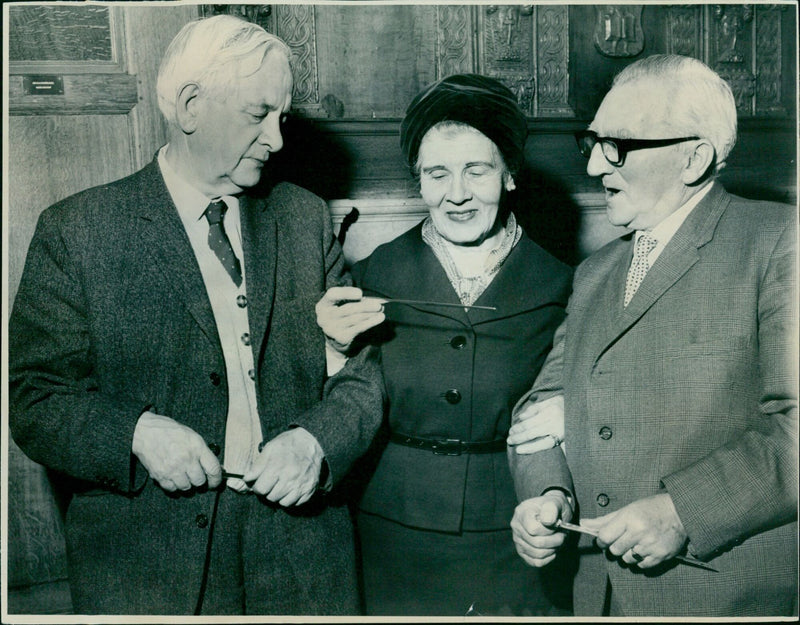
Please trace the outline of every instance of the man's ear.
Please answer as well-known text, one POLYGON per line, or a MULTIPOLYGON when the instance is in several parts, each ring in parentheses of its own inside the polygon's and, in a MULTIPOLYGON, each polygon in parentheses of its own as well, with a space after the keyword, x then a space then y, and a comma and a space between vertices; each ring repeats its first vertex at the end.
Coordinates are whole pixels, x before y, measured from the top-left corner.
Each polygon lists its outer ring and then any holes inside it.
POLYGON ((176 120, 178 125, 185 134, 193 134, 197 128, 198 122, 198 110, 200 90, 196 83, 186 83, 180 88, 176 101, 176 120))
POLYGON ((517 188, 514 179, 510 173, 506 172, 505 177, 504 185, 506 191, 511 191, 517 188))
POLYGON ((713 145, 705 139, 700 139, 688 153, 688 158, 682 173, 682 182, 687 185, 691 185, 697 182, 703 178, 709 173, 709 169, 714 167, 716 154, 713 145))

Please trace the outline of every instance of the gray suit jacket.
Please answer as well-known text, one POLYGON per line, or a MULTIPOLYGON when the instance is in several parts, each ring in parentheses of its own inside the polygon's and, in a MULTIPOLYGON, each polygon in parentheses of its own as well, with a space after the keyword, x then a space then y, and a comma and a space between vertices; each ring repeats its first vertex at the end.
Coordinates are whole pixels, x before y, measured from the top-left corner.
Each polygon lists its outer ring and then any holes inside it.
MULTIPOLYGON (((191 613, 198 594, 209 530, 197 519, 211 516, 215 493, 199 491, 190 496, 168 497, 151 481, 131 453, 132 435, 139 416, 146 409, 169 416, 197 431, 212 446, 223 447, 228 396, 224 360, 205 287, 186 233, 155 162, 129 177, 68 198, 42 213, 32 242, 10 322, 10 422, 15 441, 34 460, 71 478, 74 495, 67 514, 66 530, 73 598, 77 612, 134 613, 191 613)), ((343 282, 343 256, 332 232, 326 204, 308 191, 281 183, 265 198, 241 197, 243 246, 248 277, 248 304, 262 432, 266 440, 295 424, 308 429, 322 445, 334 482, 368 446, 382 416, 382 390, 379 366, 369 352, 350 361, 340 374, 326 381, 324 338, 315 321, 314 304, 326 288, 343 282)), ((264 505, 263 549, 284 551, 295 567, 275 572, 274 587, 288 587, 280 576, 294 576, 306 592, 277 603, 279 610, 307 613, 352 613, 357 608, 350 520, 345 505, 329 506, 321 494, 292 514, 264 505)))
MULTIPOLYGON (((690 538, 689 551, 715 565, 719 574, 675 562, 645 574, 591 549, 591 540, 583 540, 575 590, 576 614, 600 614, 607 578, 625 616, 725 616, 790 614, 797 599, 797 331, 795 242, 796 220, 793 208, 729 196, 718 183, 691 213, 657 260, 626 309, 622 307, 624 285, 632 254, 631 235, 615 240, 585 261, 577 270, 566 319, 557 332, 553 349, 525 403, 563 392, 565 400, 566 455, 582 517, 595 517, 616 510, 635 500, 668 491, 690 538)), ((536 496, 549 486, 570 487, 563 454, 558 450, 527 456, 510 455, 519 497, 536 496)))

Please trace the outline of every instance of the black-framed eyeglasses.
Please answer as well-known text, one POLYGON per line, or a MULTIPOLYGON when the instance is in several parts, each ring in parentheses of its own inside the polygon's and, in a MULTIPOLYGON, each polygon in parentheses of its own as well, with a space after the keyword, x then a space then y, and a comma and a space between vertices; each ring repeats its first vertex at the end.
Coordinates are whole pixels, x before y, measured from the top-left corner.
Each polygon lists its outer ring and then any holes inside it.
POLYGON ((595 145, 599 142, 603 154, 610 164, 617 166, 623 165, 628 152, 640 149, 662 147, 676 144, 686 141, 699 139, 699 136, 692 136, 676 138, 654 139, 626 139, 598 136, 596 132, 589 130, 585 130, 574 133, 580 152, 584 157, 589 158, 595 145))

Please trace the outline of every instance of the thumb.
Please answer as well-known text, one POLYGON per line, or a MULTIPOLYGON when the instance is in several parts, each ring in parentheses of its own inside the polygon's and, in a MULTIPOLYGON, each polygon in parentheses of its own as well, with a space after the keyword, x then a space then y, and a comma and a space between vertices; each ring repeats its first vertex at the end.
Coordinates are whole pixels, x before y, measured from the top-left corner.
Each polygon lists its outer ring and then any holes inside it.
POLYGON ((541 505, 539 513, 539 519, 542 524, 546 526, 554 526, 561 516, 562 508, 559 501, 552 499, 546 499, 541 505))

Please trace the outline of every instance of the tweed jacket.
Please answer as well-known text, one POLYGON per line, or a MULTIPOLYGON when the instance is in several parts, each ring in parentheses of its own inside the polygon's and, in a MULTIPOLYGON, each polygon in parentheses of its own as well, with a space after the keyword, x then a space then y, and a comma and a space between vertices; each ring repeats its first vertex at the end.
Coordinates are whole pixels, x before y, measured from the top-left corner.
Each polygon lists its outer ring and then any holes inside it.
MULTIPOLYGON (((553 333, 563 318, 573 272, 524 235, 476 304, 496 307, 496 311, 489 310, 386 304, 387 321, 371 337, 380 347, 388 404, 388 420, 391 431, 416 437, 473 441, 504 440, 509 429, 511 408, 532 383, 551 346, 553 333)), ((360 509, 414 527, 443 531, 507 529, 517 500, 504 453, 442 455, 389 442, 361 501, 360 509)), ((381 247, 352 269, 353 279, 365 291, 376 296, 459 303, 458 297, 431 248, 423 242, 420 225, 381 247)))
MULTIPOLYGON (((564 393, 566 454, 582 518, 604 515, 643 497, 668 492, 689 535, 688 552, 710 562, 719 573, 672 562, 646 574, 592 549, 590 540, 583 540, 575 590, 576 615, 600 615, 608 578, 625 616, 709 616, 786 615, 797 609, 797 390, 796 217, 791 207, 736 198, 717 184, 694 209, 651 268, 627 308, 622 305, 627 270, 632 256, 632 235, 625 235, 591 256, 577 269, 566 319, 556 334, 555 345, 531 392, 520 404, 564 393)), ((564 456, 559 449, 528 456, 509 455, 520 498, 536 496, 549 486, 568 486, 563 469, 564 456)))
MULTIPOLYGON (((211 517, 214 492, 195 492, 190 496, 168 496, 150 479, 130 451, 137 418, 147 409, 173 418, 198 432, 214 450, 224 446, 228 397, 224 359, 208 297, 190 243, 155 161, 125 179, 76 194, 44 211, 37 226, 10 321, 10 424, 15 441, 32 459, 71 478, 74 494, 67 513, 66 532, 75 610, 114 613, 191 613, 198 595, 208 535, 205 519, 211 517)), ((324 337, 315 322, 314 304, 328 287, 342 283, 343 257, 333 234, 326 204, 311 193, 289 184, 278 184, 266 198, 240 197, 241 227, 248 282, 247 303, 254 356, 259 415, 265 441, 292 426, 303 426, 319 440, 335 483, 366 449, 381 420, 382 392, 378 362, 367 353, 351 360, 341 373, 326 381, 324 337)), ((308 595, 300 598, 308 612, 330 613, 356 610, 351 527, 346 506, 328 506, 319 493, 305 506, 291 510, 264 506, 264 548, 285 550, 296 569, 284 573, 298 576, 308 595)))

